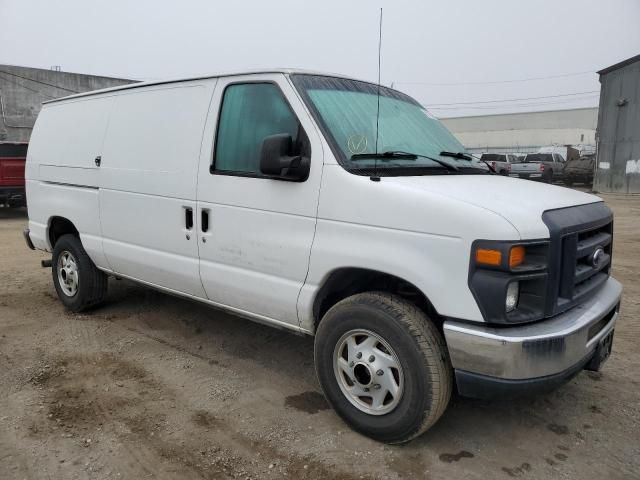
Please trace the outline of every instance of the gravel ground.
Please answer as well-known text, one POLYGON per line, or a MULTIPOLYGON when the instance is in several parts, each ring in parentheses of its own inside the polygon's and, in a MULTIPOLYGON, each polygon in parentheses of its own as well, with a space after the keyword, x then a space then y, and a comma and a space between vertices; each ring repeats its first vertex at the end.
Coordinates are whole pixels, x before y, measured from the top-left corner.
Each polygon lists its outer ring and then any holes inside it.
POLYGON ((325 404, 313 370, 312 340, 261 326, 194 303, 155 292, 128 282, 111 280, 107 304, 88 314, 67 313, 55 297, 50 271, 38 265, 47 255, 27 250, 21 236, 27 212, 0 209, 0 371, 0 479, 176 479, 279 478, 312 479, 427 478, 433 479, 640 478, 640 228, 640 196, 603 196, 616 213, 614 275, 625 284, 625 294, 611 358, 600 373, 583 372, 569 384, 551 394, 510 402, 487 402, 456 398, 434 428, 405 447, 380 445, 351 431, 325 404))

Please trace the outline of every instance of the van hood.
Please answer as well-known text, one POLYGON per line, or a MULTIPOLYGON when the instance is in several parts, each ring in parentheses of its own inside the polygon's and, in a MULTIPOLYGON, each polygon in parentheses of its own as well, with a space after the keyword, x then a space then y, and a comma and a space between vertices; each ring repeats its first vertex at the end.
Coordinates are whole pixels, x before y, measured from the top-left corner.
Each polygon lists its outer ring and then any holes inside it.
POLYGON ((406 188, 415 189, 450 198, 489 210, 503 217, 517 229, 522 239, 546 238, 550 233, 542 220, 543 211, 599 202, 603 200, 596 196, 567 188, 526 180, 496 175, 439 175, 437 176, 403 177, 385 177, 382 181, 400 185, 406 188))

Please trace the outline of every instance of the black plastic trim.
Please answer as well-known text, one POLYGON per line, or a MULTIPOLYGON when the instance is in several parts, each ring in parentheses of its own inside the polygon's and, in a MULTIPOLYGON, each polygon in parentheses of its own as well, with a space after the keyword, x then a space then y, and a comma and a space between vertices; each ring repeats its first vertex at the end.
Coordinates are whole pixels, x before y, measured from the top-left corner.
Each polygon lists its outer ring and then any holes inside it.
POLYGON ((23 236, 27 245, 31 250, 35 250, 35 248, 30 237, 30 230, 27 228, 26 227, 23 231, 23 236))
MULTIPOLYGON (((573 274, 571 278, 571 286, 567 280, 562 282, 563 271, 575 271, 575 257, 577 250, 577 238, 574 234, 603 227, 611 223, 613 233, 613 213, 602 201, 583 205, 545 211, 542 215, 542 219, 549 230, 550 234, 549 261, 548 266, 549 275, 545 310, 546 316, 552 316, 564 312, 583 299, 583 295, 574 295, 573 288, 573 274), (565 241, 575 244, 570 248, 566 247, 567 252, 572 252, 572 256, 563 255, 565 241), (573 297, 571 301, 558 301, 563 296, 573 297)), ((598 282, 603 285, 608 275, 609 267, 607 267, 607 275, 598 282)))
POLYGON ((476 240, 472 243, 469 271, 468 285, 477 303, 484 320, 488 323, 498 325, 509 325, 533 322, 544 318, 544 297, 546 290, 548 252, 548 239, 537 239, 536 240, 514 241, 476 240), (515 268, 509 268, 508 263, 509 252, 512 247, 518 245, 531 248, 536 246, 540 250, 531 262, 515 268), (475 253, 478 248, 489 248, 501 250, 503 261, 501 267, 481 266, 477 265, 475 261, 475 253), (520 281, 520 302, 514 311, 507 312, 505 306, 505 299, 508 286, 513 281, 520 281))
POLYGON ((503 379, 474 373, 462 370, 455 370, 455 375, 458 392, 461 396, 485 400, 498 399, 511 399, 550 391, 568 382, 584 369, 596 352, 591 352, 588 356, 569 368, 557 374, 529 379, 515 380, 503 379))

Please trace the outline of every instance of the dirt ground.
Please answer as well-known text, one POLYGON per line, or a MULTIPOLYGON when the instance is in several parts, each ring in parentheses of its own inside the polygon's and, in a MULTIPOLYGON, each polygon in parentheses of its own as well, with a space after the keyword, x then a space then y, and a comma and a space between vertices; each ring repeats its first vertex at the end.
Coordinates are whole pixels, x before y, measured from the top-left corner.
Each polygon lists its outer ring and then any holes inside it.
POLYGON ((603 196, 615 212, 614 275, 624 284, 625 294, 611 358, 600 373, 584 373, 554 393, 512 402, 487 402, 455 398, 441 420, 428 432, 406 446, 384 446, 352 432, 326 405, 314 376, 312 339, 261 326, 188 301, 169 296, 123 281, 111 280, 107 304, 86 315, 66 313, 55 296, 50 270, 38 265, 47 255, 27 250, 21 235, 27 212, 0 209, 0 473, 0 479, 225 479, 229 478, 356 479, 382 478, 477 479, 603 479, 640 478, 640 197, 603 196))

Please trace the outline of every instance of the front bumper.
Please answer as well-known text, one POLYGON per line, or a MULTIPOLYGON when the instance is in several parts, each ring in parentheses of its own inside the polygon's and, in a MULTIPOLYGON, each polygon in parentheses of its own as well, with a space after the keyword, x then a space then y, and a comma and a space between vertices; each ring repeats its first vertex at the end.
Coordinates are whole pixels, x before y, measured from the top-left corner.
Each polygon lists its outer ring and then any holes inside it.
POLYGON ((472 324, 452 320, 444 321, 444 332, 460 395, 487 398, 516 394, 521 390, 527 392, 552 388, 568 380, 582 369, 592 358, 600 341, 614 329, 622 291, 621 283, 610 277, 599 291, 590 299, 564 313, 549 319, 526 325, 498 327, 472 324))

